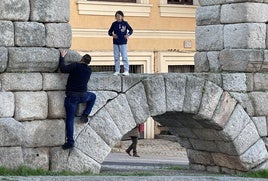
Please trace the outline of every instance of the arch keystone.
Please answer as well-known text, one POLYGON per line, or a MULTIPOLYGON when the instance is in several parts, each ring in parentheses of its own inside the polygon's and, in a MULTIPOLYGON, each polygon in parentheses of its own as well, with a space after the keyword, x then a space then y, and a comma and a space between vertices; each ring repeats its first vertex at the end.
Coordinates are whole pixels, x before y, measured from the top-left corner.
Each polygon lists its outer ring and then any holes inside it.
POLYGON ((154 75, 156 76, 151 76, 144 80, 143 82, 145 89, 147 99, 149 107, 150 114, 151 116, 158 115, 162 114, 166 112, 166 95, 164 77, 161 75, 154 75))
POLYGON ((182 74, 165 74, 164 77, 165 81, 166 93, 166 111, 177 111, 181 112, 183 108, 183 104, 185 95, 186 83, 186 75, 182 74))

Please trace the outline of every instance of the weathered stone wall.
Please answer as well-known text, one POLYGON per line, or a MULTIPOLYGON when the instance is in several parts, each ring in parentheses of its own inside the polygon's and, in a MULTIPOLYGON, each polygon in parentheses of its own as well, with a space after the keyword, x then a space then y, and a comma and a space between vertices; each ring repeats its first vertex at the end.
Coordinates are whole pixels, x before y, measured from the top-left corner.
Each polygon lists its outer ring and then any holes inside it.
MULTIPOLYGON (((219 73, 221 76, 221 86, 224 90, 229 92, 232 97, 241 105, 248 115, 247 118, 240 113, 236 116, 241 125, 247 125, 241 133, 244 135, 252 135, 250 140, 245 139, 244 136, 235 138, 240 139, 241 148, 245 144, 252 144, 254 139, 259 140, 256 136, 256 131, 252 128, 255 126, 261 139, 258 144, 265 143, 267 151, 267 121, 268 111, 267 107, 268 97, 267 91, 268 86, 267 71, 268 27, 268 1, 264 0, 199 0, 201 6, 197 10, 197 15, 196 42, 197 52, 195 56, 195 72, 202 72, 219 73)), ((228 156, 224 155, 213 159, 218 159, 218 163, 227 165, 231 160, 228 156)), ((198 169, 207 169, 216 170, 218 169, 206 167, 199 164, 193 164, 192 166, 198 169)), ((223 149, 230 149, 230 146, 223 142, 219 146, 223 149)), ((267 168, 267 162, 263 162, 263 167, 254 167, 257 168, 267 168)), ((205 156, 206 154, 201 153, 200 157, 205 156)), ((224 171, 231 171, 229 170, 221 170, 224 171)), ((258 152, 253 154, 260 154, 258 152)), ((197 155, 200 153, 194 153, 197 155)), ((204 161, 208 161, 206 158, 204 161)), ((228 167, 231 168, 230 164, 228 167)))
MULTIPOLYGON (((67 75, 59 73, 3 73, 0 80, 2 84, 0 114, 1 133, 0 150, 1 162, 2 166, 14 167, 24 165, 34 168, 50 169, 55 171, 68 170, 79 172, 90 170, 95 173, 99 172, 103 160, 109 153, 112 147, 130 130, 138 123, 142 123, 150 116, 164 125, 168 126, 171 131, 179 137, 180 142, 187 150, 191 168, 219 172, 233 173, 255 169, 266 168, 268 156, 266 145, 267 133, 267 121, 268 111, 264 101, 267 97, 245 90, 267 90, 268 86, 262 83, 253 85, 254 79, 259 79, 264 74, 243 74, 239 73, 229 74, 211 73, 147 75, 132 75, 128 77, 120 77, 99 73, 93 74, 88 86, 88 89, 96 93, 97 99, 91 115, 90 124, 82 124, 76 118, 75 127, 75 135, 76 143, 75 148, 71 151, 62 150, 60 146, 64 143, 65 136, 64 129, 64 92, 67 75)), ((77 111, 77 116, 80 115, 85 105, 80 105, 77 111)))
POLYGON ((0 9, 1 13, 0 18, 0 50, 1 54, 0 59, 0 72, 53 72, 57 69, 59 54, 58 48, 69 48, 71 44, 71 27, 69 23, 69 0, 60 0, 56 1, 50 0, 4 0, 0 2, 0 9))
POLYGON ((267 52, 268 44, 267 38, 268 32, 267 24, 268 20, 268 2, 261 0, 203 0, 199 0, 201 6, 197 10, 196 21, 197 19, 196 38, 196 48, 198 52, 195 58, 195 66, 197 72, 220 72, 224 71, 231 72, 267 72, 268 50, 267 52))
MULTIPOLYGON (((15 168, 21 165, 55 171, 68 170, 79 172, 90 170, 97 174, 100 170, 101 164, 112 148, 122 137, 138 123, 142 123, 150 116, 164 125, 168 126, 171 131, 179 137, 180 142, 187 150, 191 168, 219 172, 237 172, 268 167, 267 138, 267 122, 268 110, 266 104, 268 97, 268 89, 267 74, 257 71, 266 70, 258 64, 261 53, 265 57, 265 46, 263 40, 264 22, 250 22, 233 27, 227 20, 221 21, 222 14, 215 12, 222 12, 224 8, 232 5, 242 7, 241 13, 245 9, 250 16, 252 6, 248 6, 246 1, 223 0, 219 1, 208 0, 200 1, 201 6, 198 10, 197 44, 198 50, 195 61, 197 71, 210 71, 209 73, 179 74, 133 75, 127 77, 111 76, 112 74, 94 73, 88 85, 88 90, 95 92, 97 96, 96 103, 90 116, 90 124, 82 124, 75 120, 75 136, 76 144, 74 150, 62 150, 60 146, 65 142, 64 106, 64 93, 67 75, 58 72, 59 48, 69 48, 71 43, 71 28, 68 23, 69 17, 69 0, 5 0, 0 2, 0 142, 0 166, 15 168), (250 34, 243 33, 248 39, 238 42, 232 40, 245 30, 250 34), (230 31, 237 31, 240 33, 230 32, 224 34, 225 27, 230 31), (229 66, 232 63, 236 65, 236 61, 238 66, 229 66), (236 73, 223 72, 228 70, 236 73), (232 70, 226 69, 228 65, 232 70), (231 58, 235 61, 229 62, 231 58)), ((69 61, 79 60, 80 55, 70 50, 66 58, 69 61)), ((253 2, 249 3, 260 10, 268 4, 253 2)), ((76 116, 80 115, 85 105, 79 105, 76 116)))
POLYGON ((65 75, 59 75, 56 80, 51 78, 49 72, 53 72, 57 71, 59 56, 59 48, 69 48, 71 44, 71 27, 69 23, 69 0, 4 0, 0 2, 0 107, 0 123, 1 127, 0 136, 0 165, 13 168, 23 164, 34 168, 38 167, 46 169, 49 169, 50 147, 62 144, 64 140, 64 123, 63 119, 64 111, 61 103, 59 103, 63 97, 63 93, 59 91, 64 89, 65 82, 62 81, 65 75), (57 89, 61 86, 63 88, 57 89))

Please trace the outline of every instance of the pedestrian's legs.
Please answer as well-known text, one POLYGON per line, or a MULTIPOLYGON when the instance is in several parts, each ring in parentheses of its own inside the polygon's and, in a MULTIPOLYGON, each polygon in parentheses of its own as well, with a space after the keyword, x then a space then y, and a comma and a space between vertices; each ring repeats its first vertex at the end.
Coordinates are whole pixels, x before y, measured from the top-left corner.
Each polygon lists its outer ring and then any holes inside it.
POLYGON ((124 45, 120 45, 120 51, 122 56, 122 60, 124 65, 124 70, 125 72, 129 72, 129 66, 128 55, 127 48, 127 44, 122 44, 124 45))
POLYGON ((95 94, 91 92, 87 92, 87 95, 86 96, 82 98, 81 103, 86 103, 86 107, 84 111, 83 112, 84 115, 88 116, 90 113, 94 105, 96 99, 96 95, 95 94))
POLYGON ((67 96, 64 103, 66 112, 66 118, 65 122, 66 126, 66 135, 67 139, 66 142, 70 145, 74 145, 73 132, 74 134, 74 123, 75 113, 77 105, 77 98, 73 97, 69 97, 67 96))
MULTIPOLYGON (((126 149, 126 154, 127 152, 130 157, 131 155, 131 153, 130 153, 133 148, 133 140, 132 140, 132 144, 127 148, 129 149, 126 149)), ((132 136, 131 138, 132 139, 132 136)))
POLYGON ((119 74, 120 70, 120 52, 119 45, 115 45, 114 43, 113 48, 114 56, 115 68, 115 72, 118 72, 119 74))
POLYGON ((136 154, 137 152, 137 147, 138 137, 131 137, 132 141, 132 146, 133 144, 132 148, 133 146, 133 154, 136 154))

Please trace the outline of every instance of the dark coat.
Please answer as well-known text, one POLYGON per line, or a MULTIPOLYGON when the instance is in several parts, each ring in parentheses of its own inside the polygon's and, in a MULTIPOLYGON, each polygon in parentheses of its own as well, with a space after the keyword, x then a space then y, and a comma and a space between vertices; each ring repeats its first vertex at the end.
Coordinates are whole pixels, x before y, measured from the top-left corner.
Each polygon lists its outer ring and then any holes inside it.
POLYGON ((137 125, 137 126, 127 133, 129 137, 139 137, 140 135, 139 129, 139 125, 137 125))

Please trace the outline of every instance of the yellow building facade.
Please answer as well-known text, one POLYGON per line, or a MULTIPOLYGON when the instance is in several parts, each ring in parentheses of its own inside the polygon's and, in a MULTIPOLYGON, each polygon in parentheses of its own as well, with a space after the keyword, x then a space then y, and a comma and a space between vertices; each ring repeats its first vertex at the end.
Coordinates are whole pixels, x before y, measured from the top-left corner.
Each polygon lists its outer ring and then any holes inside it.
MULTIPOLYGON (((70 0, 70 23, 72 27, 72 44, 71 49, 78 51, 82 54, 89 53, 92 57, 91 66, 114 66, 112 38, 108 34, 108 30, 115 19, 115 12, 119 10, 123 11, 125 16, 124 20, 128 22, 134 30, 128 41, 128 52, 130 68, 130 73, 160 73, 182 71, 181 67, 190 66, 194 66, 195 38, 195 12, 198 5, 197 0, 189 1, 191 5, 179 4, 183 0, 175 0, 175 3, 168 0, 130 0, 121 0, 125 2, 121 2, 110 0, 95 1, 89 0, 70 0), (138 66, 139 72, 131 72, 131 66, 138 66)), ((154 138, 154 121, 150 118, 145 126, 145 138, 154 138)))

